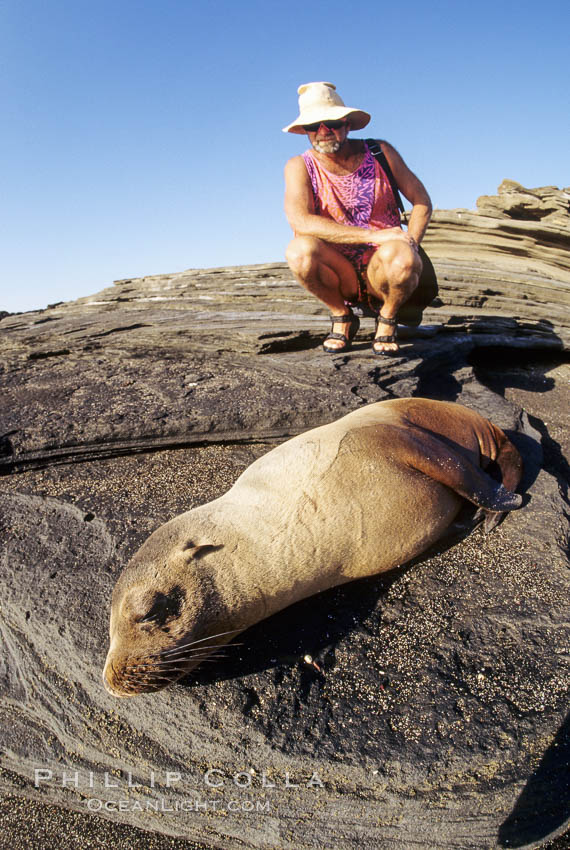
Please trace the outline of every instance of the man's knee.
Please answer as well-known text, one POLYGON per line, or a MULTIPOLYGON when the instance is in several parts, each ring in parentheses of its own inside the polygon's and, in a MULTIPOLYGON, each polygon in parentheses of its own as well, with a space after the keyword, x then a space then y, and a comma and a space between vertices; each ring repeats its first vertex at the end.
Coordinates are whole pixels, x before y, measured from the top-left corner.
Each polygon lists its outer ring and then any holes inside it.
POLYGON ((306 276, 313 270, 318 257, 321 241, 316 238, 308 236, 298 236, 293 239, 288 246, 286 252, 286 260, 292 271, 302 277, 306 276))
POLYGON ((378 249, 379 259, 382 264, 385 277, 391 285, 411 287, 413 288, 417 285, 422 266, 421 260, 416 252, 408 244, 401 242, 389 242, 378 249))
POLYGON ((419 276, 418 271, 418 267, 413 257, 400 257, 394 259, 392 263, 389 276, 393 281, 395 285, 404 285, 409 284, 415 288, 417 284, 419 276))

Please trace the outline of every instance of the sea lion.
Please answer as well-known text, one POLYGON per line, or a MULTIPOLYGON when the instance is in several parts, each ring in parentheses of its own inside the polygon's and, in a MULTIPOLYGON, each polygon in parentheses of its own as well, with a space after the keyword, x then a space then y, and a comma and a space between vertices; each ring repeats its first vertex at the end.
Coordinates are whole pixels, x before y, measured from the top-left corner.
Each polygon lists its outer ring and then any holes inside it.
POLYGON ((123 697, 160 689, 188 672, 239 632, 299 600, 338 584, 392 569, 410 560, 434 543, 455 518, 465 498, 484 510, 490 528, 502 513, 522 506, 522 497, 514 493, 522 474, 521 457, 502 431, 490 421, 458 404, 415 398, 382 401, 361 408, 328 425, 315 428, 284 443, 254 462, 223 497, 182 514, 157 529, 128 563, 114 588, 110 626, 110 646, 103 675, 105 686, 112 695, 123 697), (500 483, 483 470, 494 464, 500 483))

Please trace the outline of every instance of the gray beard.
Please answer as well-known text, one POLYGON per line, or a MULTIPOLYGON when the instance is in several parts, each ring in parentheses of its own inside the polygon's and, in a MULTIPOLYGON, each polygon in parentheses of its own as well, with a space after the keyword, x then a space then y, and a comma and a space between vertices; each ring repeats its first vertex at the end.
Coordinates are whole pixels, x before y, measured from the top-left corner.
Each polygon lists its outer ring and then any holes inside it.
POLYGON ((335 153, 339 151, 342 145, 337 139, 333 141, 326 141, 322 142, 314 141, 312 144, 313 148, 318 152, 324 154, 330 154, 335 153))

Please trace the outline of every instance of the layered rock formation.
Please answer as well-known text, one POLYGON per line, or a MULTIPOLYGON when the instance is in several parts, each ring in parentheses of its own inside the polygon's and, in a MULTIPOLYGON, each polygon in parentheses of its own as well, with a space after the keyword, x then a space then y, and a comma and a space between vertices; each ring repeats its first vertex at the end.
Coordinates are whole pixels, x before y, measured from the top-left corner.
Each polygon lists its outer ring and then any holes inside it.
POLYGON ((549 186, 532 189, 527 189, 515 181, 505 179, 498 188, 498 196, 480 196, 477 201, 477 209, 483 215, 495 217, 502 219, 526 220, 534 222, 541 222, 555 229, 560 229, 566 232, 570 231, 570 187, 561 190, 553 186, 549 186))
POLYGON ((0 324, 4 403, 1 413, 2 522, 7 541, 1 563, 4 583, 2 692, 3 790, 89 812, 90 800, 129 800, 102 814, 130 824, 222 848, 427 847, 539 846, 563 828, 568 816, 564 775, 569 743, 565 714, 569 668, 563 641, 568 632, 565 463, 550 423, 524 417, 503 391, 511 375, 526 370, 527 390, 546 391, 554 381, 531 360, 547 356, 560 364, 570 339, 570 231, 557 194, 519 188, 499 194, 503 208, 481 199, 478 213, 460 210, 436 212, 425 243, 439 273, 440 293, 419 331, 407 335, 397 358, 381 359, 371 354, 372 323, 361 331, 351 353, 328 356, 321 351, 327 312, 298 287, 284 264, 192 271, 118 282, 97 295, 37 312, 5 317, 0 324), (343 587, 296 606, 248 631, 227 661, 159 694, 125 702, 112 699, 101 686, 111 590, 123 564, 158 524, 225 491, 245 466, 280 440, 369 402, 407 394, 443 398, 472 406, 514 434, 525 460, 530 503, 487 538, 470 529, 468 512, 452 537, 418 563, 390 575, 343 587), (546 214, 535 221, 514 219, 522 195, 534 197, 546 214), (220 788, 206 785, 205 774, 219 769, 220 788), (34 769, 50 770, 37 785, 34 769), (182 778, 169 784, 168 771, 182 778))

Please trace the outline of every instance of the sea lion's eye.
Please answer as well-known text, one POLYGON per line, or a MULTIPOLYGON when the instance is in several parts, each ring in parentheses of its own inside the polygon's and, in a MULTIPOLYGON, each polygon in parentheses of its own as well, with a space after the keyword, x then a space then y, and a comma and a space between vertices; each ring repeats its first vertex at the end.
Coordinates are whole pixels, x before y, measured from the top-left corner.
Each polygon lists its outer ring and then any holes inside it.
POLYGON ((148 623, 158 620, 157 614, 155 611, 151 611, 144 617, 138 620, 139 624, 148 623))
POLYGON ((143 627, 156 626, 162 626, 169 620, 179 616, 185 597, 185 593, 182 587, 176 586, 167 594, 159 593, 155 594, 151 604, 143 616, 136 618, 136 622, 143 627))

